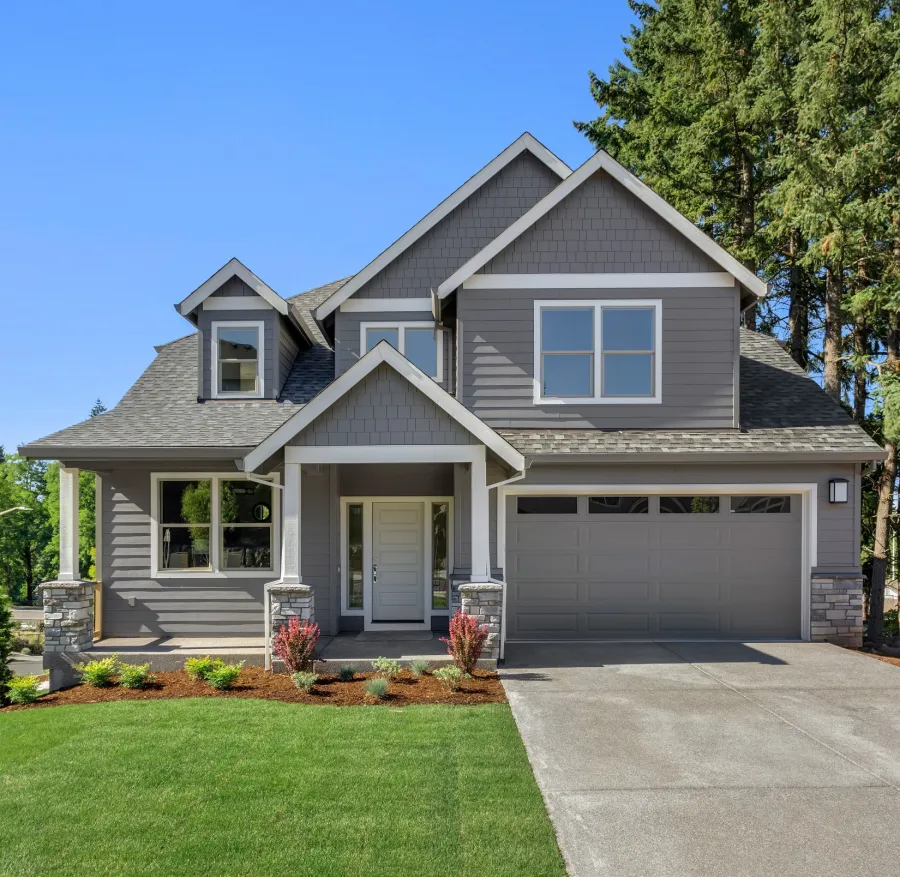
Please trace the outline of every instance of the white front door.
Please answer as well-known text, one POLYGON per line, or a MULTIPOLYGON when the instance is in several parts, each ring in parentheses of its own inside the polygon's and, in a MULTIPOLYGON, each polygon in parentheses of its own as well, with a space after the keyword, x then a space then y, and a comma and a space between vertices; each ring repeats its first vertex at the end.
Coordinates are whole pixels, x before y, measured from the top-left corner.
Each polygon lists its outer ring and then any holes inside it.
POLYGON ((373 502, 372 511, 372 620, 376 622, 424 622, 424 586, 425 566, 424 507, 422 502, 373 502))

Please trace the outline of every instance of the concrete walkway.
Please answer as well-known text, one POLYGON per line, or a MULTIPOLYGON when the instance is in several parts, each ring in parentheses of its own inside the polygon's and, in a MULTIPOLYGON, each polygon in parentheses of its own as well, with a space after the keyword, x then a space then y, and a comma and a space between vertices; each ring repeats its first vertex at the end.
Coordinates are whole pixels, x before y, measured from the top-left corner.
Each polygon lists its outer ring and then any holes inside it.
POLYGON ((730 877, 767 877, 836 874, 846 877, 884 873, 895 860, 900 799, 900 668, 827 644, 634 643, 630 644, 510 645, 501 675, 572 877, 641 877, 726 874, 730 877))

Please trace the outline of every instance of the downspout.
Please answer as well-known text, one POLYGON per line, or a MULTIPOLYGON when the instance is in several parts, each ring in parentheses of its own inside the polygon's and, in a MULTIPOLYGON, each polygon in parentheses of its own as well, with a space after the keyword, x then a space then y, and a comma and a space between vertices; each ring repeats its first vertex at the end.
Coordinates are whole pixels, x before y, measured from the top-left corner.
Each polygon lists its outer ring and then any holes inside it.
MULTIPOLYGON (((499 661, 503 661, 505 657, 506 627, 507 592, 506 581, 506 553, 504 549, 503 568, 503 578, 499 581, 502 586, 501 595, 501 622, 499 656, 499 661)), ((507 479, 487 486, 489 490, 502 487, 521 480, 526 477, 527 472, 524 470, 507 479)), ((506 500, 500 491, 497 495, 497 513, 499 518, 500 512, 500 502, 506 500)))

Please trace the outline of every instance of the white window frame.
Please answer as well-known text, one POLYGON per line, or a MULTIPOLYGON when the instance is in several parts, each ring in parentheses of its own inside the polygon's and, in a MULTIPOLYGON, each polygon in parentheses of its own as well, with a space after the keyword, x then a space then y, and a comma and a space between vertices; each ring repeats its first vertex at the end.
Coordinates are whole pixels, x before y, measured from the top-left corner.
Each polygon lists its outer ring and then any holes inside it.
POLYGON ((340 614, 344 616, 356 616, 364 618, 364 630, 384 630, 431 629, 431 616, 450 616, 452 604, 452 583, 449 572, 453 570, 454 526, 454 498, 450 496, 342 496, 340 500, 340 551, 341 599, 340 614), (424 564, 423 587, 425 591, 425 620, 421 623, 379 622, 372 619, 373 584, 372 579, 372 552, 373 548, 372 515, 372 504, 381 502, 422 503, 424 510, 424 564), (433 534, 430 512, 433 503, 448 503, 448 609, 432 609, 432 586, 433 534), (349 609, 349 580, 346 560, 348 551, 348 507, 355 504, 363 506, 363 609, 349 609))
POLYGON ((436 376, 432 378, 438 383, 443 383, 444 378, 443 371, 444 354, 443 349, 444 333, 433 322, 423 321, 381 321, 377 322, 360 322, 360 356, 365 355, 367 351, 366 342, 366 334, 368 329, 398 329, 399 353, 405 357, 405 335, 406 329, 431 329, 436 335, 437 360, 436 367, 436 376))
POLYGON ((211 331, 212 336, 211 341, 212 399, 252 399, 263 398, 265 390, 264 381, 265 344, 264 340, 265 328, 265 321, 211 321, 211 331), (218 331, 221 328, 240 329, 253 328, 258 331, 257 384, 257 393, 251 393, 220 391, 218 385, 219 367, 219 346, 218 331))
POLYGON ((577 299, 573 300, 534 300, 534 321, 533 400, 535 405, 583 405, 658 404, 662 402, 662 315, 663 303, 661 299, 577 299), (543 309, 563 309, 567 308, 591 309, 593 313, 593 335, 594 339, 592 383, 594 392, 591 396, 572 397, 542 396, 542 324, 541 313, 543 309), (602 337, 602 313, 605 308, 616 309, 654 309, 653 394, 646 396, 602 396, 603 360, 602 337))
POLYGON ((275 486, 280 484, 280 476, 276 473, 263 479, 272 483, 272 539, 271 554, 273 566, 269 569, 224 569, 221 565, 222 524, 219 519, 220 509, 220 481, 258 480, 258 475, 251 479, 240 473, 202 472, 153 472, 151 476, 150 526, 151 532, 151 578, 168 579, 223 579, 264 578, 275 580, 280 575, 281 503, 280 490, 275 486), (210 569, 161 569, 159 552, 161 536, 160 509, 159 504, 161 482, 171 480, 182 481, 211 480, 210 569))

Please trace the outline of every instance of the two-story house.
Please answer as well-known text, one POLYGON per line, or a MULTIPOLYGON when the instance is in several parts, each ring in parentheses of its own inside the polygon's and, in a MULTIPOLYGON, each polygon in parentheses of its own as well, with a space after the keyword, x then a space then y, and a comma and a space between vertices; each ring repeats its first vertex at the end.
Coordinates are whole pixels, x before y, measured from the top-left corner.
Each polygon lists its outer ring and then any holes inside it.
POLYGON ((741 311, 767 294, 763 282, 603 151, 573 171, 534 138, 524 134, 354 276, 284 298, 234 258, 176 305, 192 332, 157 348, 157 357, 113 410, 20 448, 23 456, 61 460, 61 585, 76 591, 73 611, 47 621, 50 651, 86 648, 77 557, 77 470, 97 472, 97 578, 102 584, 102 629, 105 636, 260 636, 291 606, 316 620, 323 632, 444 630, 460 594, 494 626, 493 657, 511 641, 613 639, 827 639, 858 643, 861 633, 860 474, 882 451, 788 356, 775 339, 740 329, 741 311))

